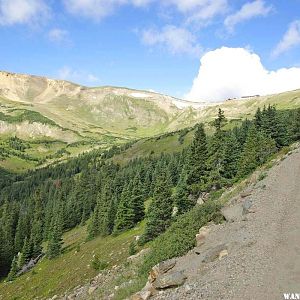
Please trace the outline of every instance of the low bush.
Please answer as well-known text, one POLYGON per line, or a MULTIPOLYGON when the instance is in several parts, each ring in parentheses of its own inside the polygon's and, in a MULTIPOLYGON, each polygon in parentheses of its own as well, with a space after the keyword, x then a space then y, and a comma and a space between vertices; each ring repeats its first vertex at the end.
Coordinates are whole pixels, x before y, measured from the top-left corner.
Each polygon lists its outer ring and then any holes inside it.
POLYGON ((141 275, 147 274, 153 266, 162 261, 183 255, 195 246, 195 236, 201 227, 211 221, 220 222, 224 219, 223 218, 220 213, 221 205, 211 200, 200 206, 195 206, 192 210, 181 216, 169 227, 167 231, 154 240, 151 245, 151 252, 146 256, 143 264, 140 270, 141 275))

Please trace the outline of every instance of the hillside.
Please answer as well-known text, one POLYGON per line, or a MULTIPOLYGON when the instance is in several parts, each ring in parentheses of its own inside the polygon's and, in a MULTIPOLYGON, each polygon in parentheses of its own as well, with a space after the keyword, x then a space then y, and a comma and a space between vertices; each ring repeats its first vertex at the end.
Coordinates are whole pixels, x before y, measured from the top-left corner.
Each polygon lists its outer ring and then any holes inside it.
POLYGON ((296 148, 292 155, 286 156, 282 162, 278 161, 276 165, 266 173, 267 178, 257 183, 253 182, 246 188, 247 197, 242 193, 230 200, 226 216, 231 212, 230 218, 236 217, 225 224, 209 226, 210 230, 203 244, 195 248, 186 255, 177 259, 176 266, 170 272, 183 272, 187 277, 185 284, 177 289, 166 290, 156 295, 153 299, 179 300, 184 299, 238 299, 242 294, 245 299, 265 299, 267 294, 267 299, 281 299, 284 293, 291 294, 298 291, 300 278, 299 272, 300 264, 300 258, 299 254, 300 240, 299 234, 300 226, 299 218, 300 212, 300 191, 299 187, 300 167, 300 149, 296 148), (245 203, 250 203, 249 212, 240 216, 234 208, 240 205, 246 207, 245 203), (214 258, 212 254, 219 249, 214 258), (218 255, 223 250, 223 256, 218 255))
POLYGON ((199 122, 203 122, 207 125, 216 116, 219 106, 223 109, 232 126, 240 123, 242 119, 251 118, 258 107, 271 104, 275 104, 279 109, 290 109, 300 107, 300 90, 262 97, 253 97, 237 100, 231 100, 220 103, 195 105, 194 103, 147 91, 140 91, 126 88, 108 87, 87 88, 70 82, 29 75, 0 72, 0 166, 11 171, 23 171, 37 166, 41 166, 57 160, 64 160, 70 157, 92 149, 106 149, 114 145, 119 145, 142 138, 155 136, 193 126, 199 122), (18 136, 21 147, 11 147, 10 137, 18 136))

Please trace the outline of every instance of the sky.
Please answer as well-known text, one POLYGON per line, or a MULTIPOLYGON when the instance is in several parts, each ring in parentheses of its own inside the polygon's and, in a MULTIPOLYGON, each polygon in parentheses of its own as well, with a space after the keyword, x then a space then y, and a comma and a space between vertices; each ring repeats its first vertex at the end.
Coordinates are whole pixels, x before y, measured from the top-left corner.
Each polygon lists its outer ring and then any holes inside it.
POLYGON ((160 0, 0 0, 0 69, 12 72, 32 74, 67 80, 89 86, 113 85, 154 91, 194 101, 216 101, 248 95, 269 94, 300 88, 300 0, 160 0))

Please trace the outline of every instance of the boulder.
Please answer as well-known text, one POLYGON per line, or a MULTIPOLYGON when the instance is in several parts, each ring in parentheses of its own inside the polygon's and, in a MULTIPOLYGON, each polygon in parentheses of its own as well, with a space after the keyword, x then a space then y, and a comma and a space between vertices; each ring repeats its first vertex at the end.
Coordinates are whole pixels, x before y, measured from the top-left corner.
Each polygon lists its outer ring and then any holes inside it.
POLYGON ((176 264, 176 260, 172 259, 172 260, 165 261, 158 264, 154 266, 150 272, 149 277, 150 284, 156 280, 158 276, 167 272, 173 268, 176 264))
POLYGON ((243 214, 245 214, 249 213, 251 206, 252 208, 253 203, 251 199, 246 199, 243 203, 242 205, 243 209, 243 214))
POLYGON ((243 210, 244 210, 242 205, 240 204, 235 204, 237 205, 222 208, 221 211, 222 214, 226 220, 226 221, 231 222, 238 221, 242 219, 243 214, 243 210))
POLYGON ((133 295, 130 299, 133 300, 148 300, 151 296, 151 292, 149 291, 142 291, 140 292, 139 292, 133 295))
MULTIPOLYGON (((224 254, 226 253, 225 250, 227 251, 227 246, 225 244, 221 244, 217 246, 208 250, 205 255, 202 261, 203 263, 207 263, 212 262, 219 258, 222 254, 224 258, 224 254)), ((228 252, 227 253, 228 255, 228 252)))
POLYGON ((204 226, 200 228, 199 232, 196 236, 196 246, 199 247, 205 243, 205 240, 208 235, 210 231, 210 227, 208 226, 204 226))
POLYGON ((142 258, 147 254, 149 253, 150 249, 151 248, 147 248, 143 249, 139 252, 138 253, 127 258, 128 261, 130 262, 134 262, 138 261, 142 258))
POLYGON ((253 193, 252 189, 248 189, 244 191, 240 194, 241 198, 245 198, 252 195, 252 191, 253 193))
POLYGON ((176 272, 165 274, 159 275, 153 284, 154 288, 159 289, 163 289, 173 287, 181 286, 185 281, 187 277, 186 277, 182 271, 180 272, 176 272))

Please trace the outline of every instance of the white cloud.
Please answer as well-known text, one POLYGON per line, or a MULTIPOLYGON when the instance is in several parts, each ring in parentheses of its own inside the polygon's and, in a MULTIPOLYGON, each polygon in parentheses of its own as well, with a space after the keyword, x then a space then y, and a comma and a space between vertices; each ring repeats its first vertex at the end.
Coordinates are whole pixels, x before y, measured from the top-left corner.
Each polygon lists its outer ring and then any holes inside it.
POLYGON ((173 54, 186 54, 194 56, 199 56, 201 52, 201 48, 197 41, 196 36, 186 29, 170 25, 164 27, 160 30, 152 29, 144 30, 142 33, 142 40, 145 45, 152 46, 159 46, 165 49, 173 54))
POLYGON ((49 8, 43 0, 0 0, 0 25, 6 25, 8 26, 18 24, 35 24, 49 17, 49 8))
POLYGON ((71 68, 67 66, 65 66, 58 70, 57 76, 59 79, 71 81, 77 83, 89 85, 92 84, 96 84, 100 82, 100 78, 99 78, 93 74, 83 71, 78 71, 71 68))
POLYGON ((201 58, 201 63, 199 73, 195 79, 192 87, 186 98, 193 101, 208 101, 215 102, 230 98, 259 94, 264 95, 292 90, 300 88, 300 68, 284 68, 274 71, 268 71, 262 64, 260 58, 257 54, 251 52, 247 49, 241 48, 231 48, 223 47, 207 53, 201 58))
POLYGON ((223 14, 227 11, 228 7, 228 0, 164 0, 164 4, 175 5, 178 11, 186 15, 187 19, 187 22, 204 22, 208 21, 218 15, 223 14))
POLYGON ((84 17, 91 18, 95 21, 98 21, 114 13, 117 8, 123 5, 132 5, 138 7, 143 7, 156 0, 63 0, 65 6, 68 12, 75 15, 79 15, 84 17))
POLYGON ((235 26, 240 23, 251 19, 260 16, 266 16, 271 12, 273 8, 269 5, 268 7, 265 2, 266 1, 260 0, 256 0, 252 2, 249 2, 243 5, 240 10, 231 15, 227 16, 224 22, 225 25, 228 31, 230 32, 234 31, 235 26))
POLYGON ((275 57, 287 51, 296 46, 300 45, 300 20, 295 20, 297 21, 292 22, 281 40, 275 48, 271 54, 275 57))
POLYGON ((55 28, 51 30, 50 30, 48 34, 48 37, 50 41, 56 43, 60 43, 69 42, 69 32, 66 30, 64 30, 59 28, 55 28))

